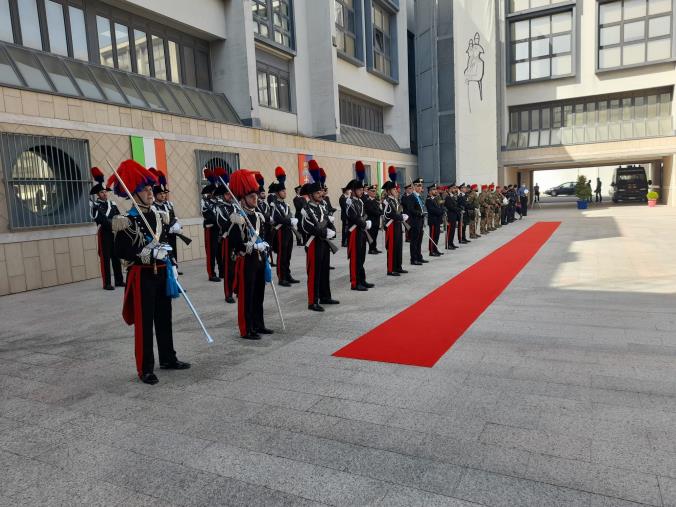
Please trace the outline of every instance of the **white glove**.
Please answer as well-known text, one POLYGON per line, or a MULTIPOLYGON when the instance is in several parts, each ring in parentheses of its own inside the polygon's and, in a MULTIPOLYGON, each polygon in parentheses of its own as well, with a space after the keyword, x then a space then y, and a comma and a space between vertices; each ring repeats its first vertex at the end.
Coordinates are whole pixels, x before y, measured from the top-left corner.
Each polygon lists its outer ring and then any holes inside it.
POLYGON ((405 214, 402 214, 403 221, 407 221, 409 219, 409 215, 405 214))
POLYGON ((164 260, 169 253, 173 250, 171 246, 165 244, 161 244, 152 250, 152 255, 154 259, 160 260, 164 260))
POLYGON ((332 239, 336 236, 336 232, 335 231, 331 229, 327 229, 327 239, 332 239))
POLYGON ((254 247, 257 251, 262 252, 266 251, 269 247, 269 244, 266 242, 259 242, 254 244, 254 247))
POLYGON ((329 222, 333 223, 335 222, 335 218, 332 216, 328 216, 328 218, 329 222))
POLYGON ((296 227, 298 223, 298 219, 294 217, 290 219, 292 227, 296 227))
POLYGON ((345 202, 346 202, 346 204, 349 208, 352 204, 352 198, 348 197, 345 202))
POLYGON ((181 223, 177 221, 170 227, 169 232, 169 233, 173 234, 180 233, 182 229, 181 223))
POLYGON ((372 221, 370 220, 366 220, 366 229, 370 229, 372 225, 372 221))

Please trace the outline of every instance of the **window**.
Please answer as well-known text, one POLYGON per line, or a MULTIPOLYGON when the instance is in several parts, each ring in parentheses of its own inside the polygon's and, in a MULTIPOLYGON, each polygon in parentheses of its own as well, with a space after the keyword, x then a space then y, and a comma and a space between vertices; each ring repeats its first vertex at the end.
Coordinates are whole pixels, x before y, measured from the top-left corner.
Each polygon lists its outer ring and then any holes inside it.
POLYGON ((86 140, 67 139, 3 133, 0 137, 0 146, 9 214, 9 224, 11 229, 17 229, 86 223, 90 222, 88 200, 88 192, 91 185, 88 174, 89 164, 89 148, 86 140))
POLYGON ((562 3, 565 3, 569 0, 509 0, 509 13, 513 13, 531 9, 546 7, 562 3))
POLYGON ((541 105, 510 108, 507 150, 559 145, 580 144, 647 137, 668 136, 673 135, 671 112, 672 89, 659 89, 657 90, 646 90, 619 95, 591 97, 574 101, 560 102, 541 105))
POLYGON ((195 150, 195 154, 197 178, 196 179, 199 189, 203 188, 208 182, 204 178, 204 169, 225 168, 229 175, 240 168, 239 153, 209 151, 203 150, 195 150))
POLYGON ((372 15, 373 23, 373 65, 374 69, 388 76, 392 74, 391 61, 391 49, 390 26, 391 21, 390 14, 377 4, 373 3, 372 15))
POLYGON ((178 84, 181 82, 181 60, 177 42, 172 41, 168 41, 169 59, 169 64, 171 76, 171 81, 178 84))
POLYGON ((259 105, 285 111, 291 111, 290 100, 289 73, 258 63, 257 76, 259 105))
POLYGON ((541 79, 553 78, 570 75, 573 71, 572 50, 573 42, 572 38, 573 14, 572 9, 548 15, 522 19, 510 22, 510 62, 511 82, 515 83, 541 79))
POLYGON ((22 42, 23 45, 32 48, 41 50, 43 48, 42 44, 38 11, 36 0, 18 0, 18 13, 20 22, 22 42))
POLYGON ((14 42, 14 38, 10 14, 10 9, 9 0, 0 0, 0 40, 12 43, 14 42))
POLYGON ((254 31, 258 36, 274 42, 279 45, 293 50, 293 25, 292 0, 252 0, 252 14, 254 22, 254 31))
POLYGON ((113 45, 111 31, 110 20, 102 16, 96 16, 99 52, 99 62, 103 65, 114 67, 113 50, 113 45))
POLYGON ((145 32, 138 30, 134 30, 134 43, 136 58, 136 65, 138 73, 146 76, 150 76, 150 67, 148 47, 148 38, 145 32))
POLYGON ((338 51, 352 58, 358 58, 357 52, 355 10, 354 0, 334 0, 335 4, 336 28, 336 39, 338 51))
POLYGON ((45 5, 48 33, 49 46, 50 52, 68 57, 68 48, 66 38, 66 29, 63 5, 52 0, 46 0, 45 5))
POLYGON ((84 14, 82 10, 73 6, 69 6, 69 17, 72 45, 72 56, 77 59, 87 61, 89 60, 87 38, 85 24, 84 14))
POLYGON ((379 105, 362 100, 345 94, 341 94, 339 99, 340 117, 341 124, 381 133, 384 133, 383 122, 383 108, 379 105))
POLYGON ((599 34, 598 63, 599 69, 610 69, 663 61, 671 59, 672 53, 672 0, 616 0, 598 4, 599 34))
POLYGON ((118 23, 114 23, 115 46, 117 59, 117 63, 116 67, 127 72, 132 72, 131 51, 129 33, 129 28, 125 25, 118 23))
POLYGON ((151 37, 152 43, 152 49, 154 72, 155 77, 159 79, 166 80, 167 78, 167 69, 165 57, 164 40, 161 38, 154 35, 151 37))

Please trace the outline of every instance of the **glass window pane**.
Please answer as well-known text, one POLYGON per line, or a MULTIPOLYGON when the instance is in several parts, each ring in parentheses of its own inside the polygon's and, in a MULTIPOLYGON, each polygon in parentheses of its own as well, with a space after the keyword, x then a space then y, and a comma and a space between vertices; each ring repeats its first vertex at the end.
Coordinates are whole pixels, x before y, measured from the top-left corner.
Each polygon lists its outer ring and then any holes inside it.
POLYGON ((599 67, 603 69, 604 68, 612 68, 617 67, 621 65, 621 51, 620 47, 615 47, 613 48, 603 49, 599 51, 599 67))
POLYGON ((519 134, 518 139, 518 148, 526 148, 528 144, 528 135, 527 131, 519 134))
POLYGON ((531 147, 538 147, 539 143, 539 131, 531 131, 529 134, 529 139, 528 146, 531 147))
POLYGON ((646 0, 624 0, 624 20, 633 19, 640 17, 646 16, 646 0))
POLYGON ((671 16, 663 16, 665 17, 654 18, 649 20, 649 37, 657 37, 662 36, 669 35, 671 30, 671 16))
POLYGON ((513 56, 513 60, 524 60, 529 58, 528 42, 521 42, 514 45, 513 56))
POLYGON ((624 42, 628 42, 645 39, 645 21, 642 20, 637 22, 627 23, 624 24, 624 32, 623 36, 624 38, 624 42))
POLYGON ((518 135, 515 133, 511 133, 508 135, 507 142, 507 148, 510 149, 516 149, 518 145, 517 146, 518 140, 518 135))
POLYGON ((549 38, 545 38, 541 39, 531 40, 531 57, 534 58, 549 55, 549 38))
POLYGON ((602 101, 598 103, 598 122, 599 124, 603 124, 607 123, 608 118, 607 101, 602 101))
POLYGON ((178 87, 172 86, 171 90, 179 103, 185 114, 189 116, 198 116, 197 112, 194 107, 190 102, 182 89, 178 87))
POLYGON ((548 130, 543 130, 541 131, 540 132, 540 146, 548 146, 550 142, 550 131, 548 130))
POLYGON ((184 76, 184 84, 191 86, 196 86, 196 77, 195 60, 194 51, 192 47, 183 47, 182 56, 183 56, 184 76))
POLYGON ((171 77, 171 81, 180 85, 181 81, 181 65, 179 49, 177 43, 173 41, 168 41, 169 61, 171 77))
POLYGON ((85 97, 98 100, 103 100, 104 98, 96 85, 88 69, 87 65, 74 61, 65 61, 66 65, 76 81, 80 89, 85 96, 85 97))
POLYGON ((573 131, 573 140, 575 144, 581 144, 585 142, 585 130, 587 130, 583 127, 576 127, 573 131))
POLYGON ((547 129, 551 127, 550 118, 550 108, 546 108, 541 110, 541 121, 542 125, 540 126, 544 129, 547 129))
POLYGON ((20 21, 22 40, 23 45, 34 49, 43 50, 42 44, 37 5, 35 0, 18 0, 19 21, 20 21))
POLYGON ((550 59, 548 58, 539 60, 535 60, 531 62, 531 79, 541 78, 550 76, 550 59))
POLYGON ((128 76, 128 75, 114 71, 114 75, 122 90, 122 91, 129 101, 132 106, 147 108, 148 105, 139 92, 133 85, 128 76))
POLYGON ((511 112, 509 116, 510 121, 509 126, 509 131, 512 132, 517 132, 518 130, 518 120, 519 116, 517 112, 511 112))
POLYGON ((556 145, 560 145, 561 143, 561 131, 560 127, 555 129, 551 130, 550 139, 550 145, 554 146, 556 145))
POLYGON ((99 67, 91 66, 90 69, 96 80, 106 96, 108 100, 117 103, 126 105, 127 101, 120 91, 117 85, 108 71, 99 67))
POLYGON ((617 140, 621 139, 621 124, 617 123, 618 124, 610 124, 608 129, 609 135, 608 133, 609 140, 617 140))
POLYGON ((585 123, 588 125, 592 125, 596 124, 596 104, 595 102, 591 102, 586 104, 586 118, 585 123))
POLYGON ((641 43, 628 45, 623 46, 623 59, 622 61, 623 65, 628 65, 642 63, 645 61, 645 43, 641 43))
POLYGON ((13 32, 11 22, 9 6, 9 0, 0 0, 0 40, 12 43, 14 42, 13 32))
POLYGON ((616 122, 620 120, 620 103, 619 99, 612 99, 614 100, 610 100, 610 121, 612 122, 616 122))
POLYGON ((531 120, 530 129, 533 130, 539 130, 540 126, 540 120, 539 113, 540 113, 539 109, 537 110, 532 110, 531 113, 531 120))
POLYGON ((560 106, 555 106, 552 110, 552 125, 554 128, 558 128, 562 126, 562 111, 560 106))
POLYGON ((569 34, 564 35, 556 36, 552 38, 552 50, 553 54, 571 52, 571 35, 569 34))
POLYGON ((586 127, 585 132, 586 142, 589 143, 596 142, 596 134, 597 130, 595 126, 590 126, 592 127, 586 127))
POLYGON ((119 23, 114 23, 115 31, 115 40, 118 68, 125 71, 132 72, 130 45, 129 30, 127 26, 119 23))
POLYGON ((269 102, 268 97, 267 74, 261 71, 258 71, 258 96, 260 105, 267 106, 269 102))
POLYGON ((531 33, 531 37, 545 36, 550 34, 550 20, 549 15, 545 17, 535 18, 531 19, 531 27, 530 25, 531 33))
POLYGON ((658 111, 658 99, 657 95, 651 95, 647 97, 647 118, 653 118, 657 117, 658 111))
POLYGON ((27 51, 19 49, 18 47, 8 46, 7 50, 10 56, 14 61, 20 73, 23 77, 29 87, 39 90, 52 91, 52 88, 49 84, 35 57, 27 51))
POLYGON ((109 19, 101 16, 96 16, 99 51, 99 60, 102 65, 110 66, 110 67, 114 66, 112 40, 109 19))
POLYGON ((572 30, 572 11, 568 11, 558 14, 552 15, 552 33, 558 33, 567 32, 572 30))
POLYGON ((166 110, 165 106, 163 105, 150 81, 146 79, 141 78, 131 74, 130 78, 141 92, 144 98, 149 105, 151 109, 166 110))
POLYGON ((606 24, 620 22, 622 17, 622 5, 621 1, 615 1, 617 2, 612 2, 600 4, 599 9, 599 20, 600 24, 606 24))
POLYGON ((655 14, 670 12, 672 8, 672 0, 648 0, 648 14, 652 15, 655 14))
POLYGON ((147 76, 151 75, 150 74, 147 33, 139 30, 134 30, 134 43, 136 59, 137 69, 137 73, 147 76))
POLYGON ((201 94, 194 90, 189 89, 185 89, 186 93, 197 110, 199 116, 205 118, 213 118, 213 116, 209 109, 204 103, 201 98, 201 94))
POLYGON ((566 145, 574 144, 573 143, 573 131, 572 127, 567 127, 569 128, 562 128, 561 131, 561 144, 566 145))
POLYGON ((633 107, 631 98, 622 99, 622 121, 630 121, 633 117, 633 107))
POLYGON ((600 29, 600 45, 605 46, 614 44, 618 44, 620 41, 620 31, 621 25, 616 25, 600 29))
POLYGON ((71 31, 72 41, 73 57, 80 60, 87 61, 89 60, 87 39, 85 25, 84 14, 82 10, 76 7, 69 6, 69 18, 71 31))
POLYGON ((512 72, 513 77, 515 81, 521 81, 529 79, 529 62, 516 63, 518 64, 513 65, 512 72))
POLYGON ((203 101, 207 106, 214 117, 218 120, 225 121, 229 121, 229 118, 224 112, 226 108, 220 102, 220 101, 216 96, 206 92, 200 92, 201 97, 203 101))
POLYGON ((64 14, 62 5, 57 3, 52 0, 45 0, 45 11, 49 36, 50 52, 64 56, 68 56, 68 51, 66 39, 66 34, 64 14))
POLYGON ((529 9, 529 0, 510 0, 510 13, 519 11, 529 9))
POLYGON ((572 71, 572 59, 571 55, 565 55, 552 58, 552 76, 560 76, 570 74, 572 71))
POLYGON ((571 105, 567 105, 563 106, 563 125, 564 127, 568 127, 573 125, 574 116, 573 111, 573 106, 571 105))
POLYGON ((152 48, 154 67, 154 77, 165 80, 167 79, 166 64, 164 46, 164 41, 163 39, 153 35, 151 38, 152 44, 152 48))
POLYGON ((644 119, 646 114, 645 109, 645 97, 635 97, 634 102, 634 113, 636 119, 644 119))
POLYGON ((79 96, 79 93, 72 80, 68 74, 62 62, 58 59, 43 53, 43 54, 36 55, 44 67, 56 89, 60 93, 70 95, 79 96))
POLYGON ((657 61, 665 59, 669 59, 671 56, 671 38, 666 38, 668 39, 663 39, 651 41, 648 42, 648 61, 657 61))
POLYGON ((577 126, 581 126, 585 124, 585 119, 584 104, 575 104, 574 110, 575 114, 574 123, 577 126))
POLYGON ((664 117, 671 115, 671 94, 666 93, 660 95, 660 116, 664 117))
POLYGON ((290 92, 289 81, 286 79, 280 78, 278 83, 279 87, 279 95, 280 109, 287 111, 290 111, 290 92))
POLYGON ((530 119, 529 115, 529 111, 522 111, 520 114, 520 130, 523 131, 528 131, 530 127, 529 120, 530 119))
POLYGON ((16 86, 21 86, 22 84, 19 78, 10 63, 9 59, 1 47, 0 50, 0 83, 16 86))
POLYGON ((195 51, 196 61, 196 83, 197 87, 203 89, 208 90, 210 89, 209 68, 209 58, 207 53, 200 51, 195 51))
POLYGON ((154 86, 161 98, 164 103, 169 111, 178 114, 184 114, 180 107, 178 103, 171 93, 169 87, 166 85, 161 83, 155 82, 154 86))
POLYGON ((638 138, 643 137, 645 137, 646 133, 646 125, 644 120, 640 120, 642 121, 634 121, 634 136, 638 138))
POLYGON ((270 74, 269 77, 269 83, 270 103, 270 107, 277 109, 279 108, 278 94, 277 77, 276 75, 270 74))
POLYGON ((516 41, 518 40, 529 39, 529 23, 528 19, 523 21, 519 21, 512 24, 512 40, 516 41))

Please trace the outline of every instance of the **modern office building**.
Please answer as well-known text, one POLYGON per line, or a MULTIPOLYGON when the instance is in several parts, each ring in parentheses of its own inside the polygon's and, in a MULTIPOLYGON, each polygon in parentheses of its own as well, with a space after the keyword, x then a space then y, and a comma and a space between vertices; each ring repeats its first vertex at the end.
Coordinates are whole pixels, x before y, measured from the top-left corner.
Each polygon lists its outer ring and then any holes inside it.
POLYGON ((198 195, 204 166, 246 167, 260 170, 272 182, 275 166, 285 166, 291 188, 304 179, 307 161, 315 157, 326 170, 331 194, 335 203, 341 188, 353 175, 354 162, 360 158, 367 165, 371 182, 382 180, 388 164, 397 166, 402 174, 415 177, 417 160, 411 149, 408 78, 409 10, 407 0, 109 0, 0 0, 0 229, 0 294, 12 293, 99 276, 95 230, 88 216, 89 167, 97 166, 110 175, 109 166, 130 157, 167 172, 173 199, 193 244, 179 249, 180 260, 198 259, 204 255, 198 195))

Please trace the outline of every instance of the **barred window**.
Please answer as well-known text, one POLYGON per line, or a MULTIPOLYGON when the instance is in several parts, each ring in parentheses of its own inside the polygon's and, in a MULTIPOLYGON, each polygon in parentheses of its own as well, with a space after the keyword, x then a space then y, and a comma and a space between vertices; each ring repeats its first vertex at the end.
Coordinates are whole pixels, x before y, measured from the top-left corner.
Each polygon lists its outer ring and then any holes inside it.
POLYGON ((608 69, 668 60, 672 57, 672 0, 617 0, 601 3, 598 7, 599 33, 598 64, 599 69, 608 69))
POLYGON ((344 94, 340 94, 339 103, 341 124, 382 133, 384 132, 383 123, 383 108, 376 104, 372 103, 344 94))
POLYGON ((86 140, 69 139, 4 133, 0 135, 0 155, 4 174, 10 229, 21 229, 62 225, 83 224, 91 221, 88 204, 89 192, 92 183, 89 177, 89 146, 86 140))
POLYGON ((205 150, 195 150, 197 177, 197 181, 200 189, 208 183, 204 178, 204 169, 210 169, 212 170, 218 167, 222 167, 230 174, 240 168, 239 153, 209 151, 205 150))
POLYGON ((293 49, 293 25, 292 0, 252 0, 252 14, 254 22, 254 32, 259 36, 265 38, 289 49, 293 49))

